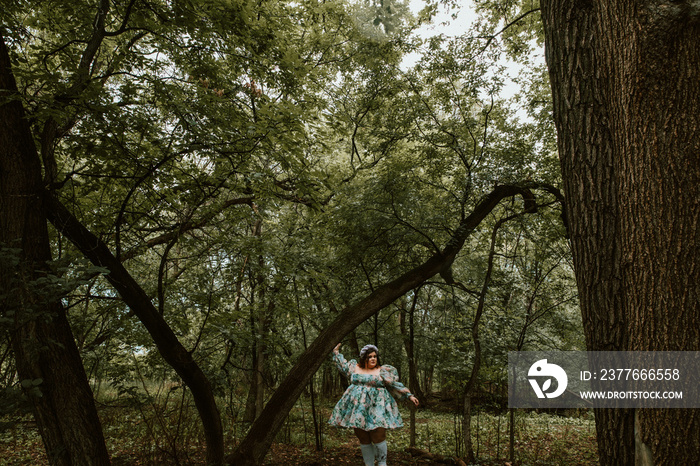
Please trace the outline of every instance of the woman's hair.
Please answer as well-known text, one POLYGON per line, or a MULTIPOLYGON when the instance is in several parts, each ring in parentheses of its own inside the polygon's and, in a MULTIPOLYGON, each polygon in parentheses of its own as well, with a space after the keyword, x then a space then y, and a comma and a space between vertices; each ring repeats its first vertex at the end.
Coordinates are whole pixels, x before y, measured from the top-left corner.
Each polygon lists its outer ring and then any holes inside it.
POLYGON ((378 350, 376 346, 372 345, 365 345, 360 352, 360 358, 358 364, 361 368, 365 368, 368 357, 372 353, 377 353, 377 367, 381 366, 378 350))

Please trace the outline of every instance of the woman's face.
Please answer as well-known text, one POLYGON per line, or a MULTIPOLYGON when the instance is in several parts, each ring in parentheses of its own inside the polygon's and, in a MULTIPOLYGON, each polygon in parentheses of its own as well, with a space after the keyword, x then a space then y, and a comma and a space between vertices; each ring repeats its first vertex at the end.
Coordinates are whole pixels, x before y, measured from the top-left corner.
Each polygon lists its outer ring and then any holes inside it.
POLYGON ((368 369, 372 369, 376 367, 377 365, 377 353, 373 351, 367 355, 366 365, 368 369))

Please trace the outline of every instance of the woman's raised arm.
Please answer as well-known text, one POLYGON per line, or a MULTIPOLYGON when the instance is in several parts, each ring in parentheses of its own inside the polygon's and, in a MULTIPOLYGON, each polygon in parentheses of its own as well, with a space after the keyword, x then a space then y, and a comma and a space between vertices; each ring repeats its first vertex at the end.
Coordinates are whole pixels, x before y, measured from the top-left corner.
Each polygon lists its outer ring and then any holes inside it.
POLYGON ((356 365, 356 361, 352 359, 349 363, 339 351, 341 345, 340 343, 333 349, 333 360, 338 370, 342 373, 349 379, 351 375, 354 370, 354 366, 356 365))

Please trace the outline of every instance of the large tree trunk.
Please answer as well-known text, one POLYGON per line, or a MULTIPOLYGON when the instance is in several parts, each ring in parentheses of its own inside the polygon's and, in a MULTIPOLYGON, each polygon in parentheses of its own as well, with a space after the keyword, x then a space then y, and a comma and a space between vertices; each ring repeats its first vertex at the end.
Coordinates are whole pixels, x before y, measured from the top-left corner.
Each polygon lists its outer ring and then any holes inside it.
MULTIPOLYGON (((650 351, 700 351, 700 9, 697 2, 660 2, 656 1, 634 2, 628 1, 609 4, 599 14, 602 29, 609 32, 602 47, 610 77, 607 87, 607 104, 611 111, 615 172, 618 176, 619 214, 624 241, 621 265, 626 313, 630 322, 630 349, 650 351)), ((647 410, 636 411, 638 438, 648 447, 639 449, 657 465, 693 464, 700 456, 700 410, 647 410)))
MULTIPOLYGON (((611 2, 542 1, 547 63, 549 67, 573 253, 588 350, 700 350, 700 271, 698 187, 700 183, 700 10, 689 2, 671 2, 619 0, 611 2)), ((637 462, 653 456, 653 464, 691 464, 700 456, 700 428, 697 410, 642 410, 637 412, 637 462)), ((635 463, 635 414, 633 410, 597 410, 596 419, 601 464, 630 465, 635 463)))
POLYGON ((264 409, 234 453, 227 458, 228 463, 238 466, 257 465, 261 464, 272 442, 301 392, 335 345, 360 324, 403 295, 449 267, 469 235, 498 204, 504 198, 520 194, 524 197, 527 210, 535 210, 534 198, 530 192, 514 186, 498 186, 480 202, 471 214, 463 220, 453 236, 441 253, 437 253, 424 263, 394 280, 378 288, 364 299, 342 311, 337 317, 313 342, 300 356, 285 378, 273 394, 264 409))
POLYGON ((35 418, 51 465, 90 465, 109 464, 109 458, 93 398, 71 330, 59 297, 50 295, 50 290, 42 290, 37 281, 46 276, 51 258, 50 243, 42 199, 43 190, 39 157, 17 91, 4 38, 0 35, 0 161, 0 246, 19 249, 19 262, 15 267, 4 263, 0 269, 0 282, 5 299, 2 303, 2 315, 14 317, 14 327, 11 336, 17 371, 32 405, 35 418), (37 383, 40 395, 31 390, 30 381, 37 383))

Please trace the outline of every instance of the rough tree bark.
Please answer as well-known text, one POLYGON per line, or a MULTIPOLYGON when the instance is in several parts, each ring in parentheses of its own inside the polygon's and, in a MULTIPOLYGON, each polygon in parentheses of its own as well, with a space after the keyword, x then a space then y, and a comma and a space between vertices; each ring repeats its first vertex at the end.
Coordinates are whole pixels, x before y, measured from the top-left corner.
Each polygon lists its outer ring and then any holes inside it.
POLYGON ((504 198, 521 194, 525 200, 526 210, 534 210, 536 206, 534 197, 530 191, 514 186, 498 186, 479 203, 471 214, 462 221, 452 238, 441 252, 438 252, 421 265, 380 287, 358 303, 343 310, 331 324, 321 332, 308 348, 301 354, 292 368, 273 394, 261 414, 256 420, 246 436, 233 453, 227 457, 227 463, 238 466, 260 465, 293 405, 308 382, 335 345, 360 324, 404 294, 420 285, 428 279, 450 267, 467 238, 480 223, 504 198))
POLYGON ((8 311, 12 310, 15 324, 11 334, 12 346, 20 379, 40 382, 41 397, 27 391, 46 450, 49 462, 56 465, 98 465, 110 463, 94 401, 66 315, 58 296, 42 296, 42 292, 31 284, 48 275, 51 256, 50 243, 42 198, 43 186, 40 160, 17 90, 4 38, 0 33, 0 245, 20 250, 18 264, 13 268, 4 263, 0 269, 1 295, 5 296, 0 312, 9 318, 8 311))
MULTIPOLYGON (((542 0, 547 63, 549 68, 572 247, 588 350, 700 350, 700 264, 700 85, 700 9, 696 1, 618 0, 607 2, 542 0)), ((596 421, 601 465, 693 464, 700 455, 700 417, 697 410, 597 410, 596 421)))

